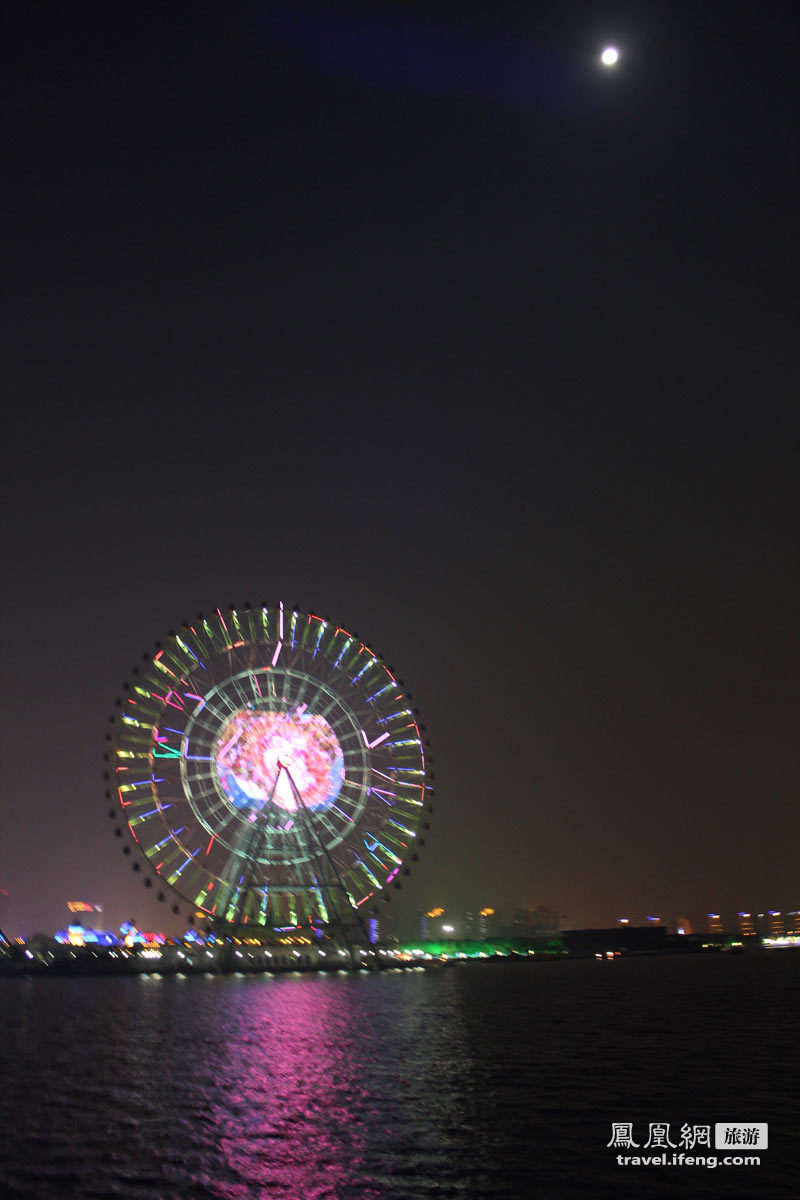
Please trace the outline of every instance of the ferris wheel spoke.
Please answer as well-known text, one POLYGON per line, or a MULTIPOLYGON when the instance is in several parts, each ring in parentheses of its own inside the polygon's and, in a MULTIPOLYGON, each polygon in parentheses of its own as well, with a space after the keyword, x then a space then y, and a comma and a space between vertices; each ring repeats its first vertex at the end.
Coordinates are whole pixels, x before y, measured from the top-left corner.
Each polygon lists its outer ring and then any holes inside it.
POLYGON ((234 707, 233 712, 240 708, 246 708, 250 702, 247 694, 238 677, 235 677, 232 681, 232 686, 235 691, 238 701, 234 707))
POLYGON ((233 710, 222 693, 215 693, 220 703, 226 705, 223 712, 217 706, 206 699, 204 711, 203 727, 212 730, 215 726, 214 722, 220 722, 226 720, 233 710))
POLYGON ((318 680, 308 681, 306 686, 304 699, 306 699, 308 710, 313 714, 327 719, 326 714, 336 707, 337 702, 335 696, 325 708, 321 708, 321 698, 330 696, 330 690, 318 680))
POLYGON ((291 692, 291 677, 289 672, 284 672, 282 676, 282 688, 280 702, 281 711, 285 713, 290 705, 288 697, 291 692))
MULTIPOLYGON (((341 702, 335 694, 331 696, 327 705, 321 710, 319 714, 322 718, 327 720, 335 712, 337 712, 338 722, 345 722, 347 718, 341 710, 341 702)), ((330 688, 325 690, 330 696, 330 688)))
POLYGON ((223 836, 236 818, 237 814, 230 811, 228 807, 224 802, 220 801, 219 804, 210 806, 207 813, 205 822, 218 840, 224 841, 223 836))
MULTIPOLYGON (((356 747, 359 747, 359 752, 360 754, 359 739, 359 733, 357 729, 350 729, 346 733, 340 734, 339 739, 340 743, 346 741, 354 741, 356 747)), ((344 754, 355 754, 355 750, 346 750, 344 754)))
POLYGON ((333 824, 327 818, 323 811, 316 811, 309 814, 311 821, 322 825, 328 836, 332 839, 337 838, 337 831, 333 824))
MULTIPOLYGON (((192 730, 193 734, 199 741, 204 733, 208 734, 210 740, 214 737, 218 729, 218 718, 216 719, 210 714, 206 714, 205 708, 194 716, 192 723, 192 730)), ((183 737, 187 737, 186 732, 183 737)))

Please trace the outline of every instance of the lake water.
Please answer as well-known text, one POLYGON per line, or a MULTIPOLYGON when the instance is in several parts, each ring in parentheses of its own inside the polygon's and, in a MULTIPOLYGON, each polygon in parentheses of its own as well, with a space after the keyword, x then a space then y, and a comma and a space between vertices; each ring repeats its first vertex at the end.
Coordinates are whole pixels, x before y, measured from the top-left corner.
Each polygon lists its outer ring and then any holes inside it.
POLYGON ((800 952, 529 963, 473 963, 440 970, 331 975, 0 979, 0 1196, 51 1200, 85 1197, 307 1200, 566 1197, 800 1197, 800 952), (673 1142, 682 1124, 711 1124, 722 1121, 769 1121, 771 1142, 758 1167, 618 1167, 610 1142, 612 1121, 633 1121, 635 1141, 645 1142, 650 1122, 670 1121, 673 1142))

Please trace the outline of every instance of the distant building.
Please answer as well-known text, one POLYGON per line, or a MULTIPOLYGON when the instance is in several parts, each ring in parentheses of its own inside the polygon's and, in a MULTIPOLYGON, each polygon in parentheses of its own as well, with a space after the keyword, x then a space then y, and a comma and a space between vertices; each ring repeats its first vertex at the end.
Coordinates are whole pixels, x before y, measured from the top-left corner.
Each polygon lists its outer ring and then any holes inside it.
POLYGON ((800 909, 786 913, 786 932, 791 935, 800 936, 800 909))
POLYGON ((58 931, 54 937, 57 942, 81 947, 87 944, 114 945, 118 944, 118 939, 113 932, 103 929, 103 906, 80 900, 68 900, 66 904, 67 912, 67 921, 66 928, 58 931))
POLYGON ((54 940, 59 944, 83 947, 88 945, 115 946, 119 944, 119 939, 112 931, 85 927, 78 921, 69 922, 68 928, 56 932, 54 940))
POLYGON ((497 924, 497 914, 494 908, 490 907, 484 907, 479 911, 478 926, 478 933, 481 940, 493 937, 495 935, 497 924))
POLYGON ((757 935, 753 913, 749 911, 742 911, 737 914, 739 932, 742 937, 749 937, 757 935))
POLYGON ((560 914, 554 909, 544 905, 540 905, 534 910, 531 928, 533 933, 537 935, 551 935, 558 932, 560 925, 560 914))
POLYGON ((103 906, 79 900, 67 900, 68 922, 101 924, 103 919, 103 906))
POLYGON ((691 923, 687 917, 678 917, 676 927, 676 933, 682 935, 691 935, 692 931, 691 923))
POLYGON ((420 926, 421 940, 426 941, 438 936, 439 932, 439 924, 446 911, 441 907, 435 907, 420 915, 420 926))
POLYGON ((120 932, 124 945, 129 948, 136 946, 156 947, 164 944, 166 940, 165 935, 158 931, 141 931, 132 921, 125 921, 120 927, 120 932))
POLYGON ((534 937, 551 936, 558 932, 561 918, 556 910, 544 905, 540 905, 533 909, 527 908, 519 908, 514 911, 511 926, 506 929, 508 936, 521 937, 534 937))
POLYGON ((533 910, 526 908, 519 908, 514 911, 512 918, 512 930, 514 936, 528 936, 531 930, 533 918, 533 910))
POLYGON ((724 932, 720 913, 709 913, 707 916, 707 932, 712 935, 721 934, 724 932))
POLYGON ((769 910, 769 936, 774 937, 779 937, 784 936, 786 931, 784 918, 782 911, 773 910, 769 910))

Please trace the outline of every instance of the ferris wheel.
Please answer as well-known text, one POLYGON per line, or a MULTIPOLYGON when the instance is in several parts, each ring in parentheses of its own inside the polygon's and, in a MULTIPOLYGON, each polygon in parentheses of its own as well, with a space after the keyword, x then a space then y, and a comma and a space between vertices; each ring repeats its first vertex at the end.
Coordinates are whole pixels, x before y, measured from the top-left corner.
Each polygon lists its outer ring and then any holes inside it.
POLYGON ((189 905, 192 915, 216 924, 280 929, 309 924, 341 924, 408 872, 428 829, 432 772, 418 715, 402 682, 364 642, 327 619, 278 604, 224 609, 185 623, 136 667, 115 707, 106 758, 112 818, 122 817, 135 845, 134 871, 146 863, 155 876, 189 905))

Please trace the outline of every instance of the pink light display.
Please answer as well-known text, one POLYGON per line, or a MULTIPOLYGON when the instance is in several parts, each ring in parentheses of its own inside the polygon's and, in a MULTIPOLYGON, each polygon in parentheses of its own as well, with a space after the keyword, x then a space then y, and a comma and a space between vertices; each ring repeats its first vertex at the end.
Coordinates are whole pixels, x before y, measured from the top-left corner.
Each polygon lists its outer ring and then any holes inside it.
POLYGON ((236 808, 261 810, 270 803, 287 812, 296 812, 298 805, 294 789, 298 790, 305 808, 318 811, 329 807, 339 794, 344 777, 344 759, 340 745, 328 722, 323 717, 298 710, 290 713, 252 711, 245 709, 232 715, 223 727, 217 740, 215 759, 218 776, 226 793, 236 808))

